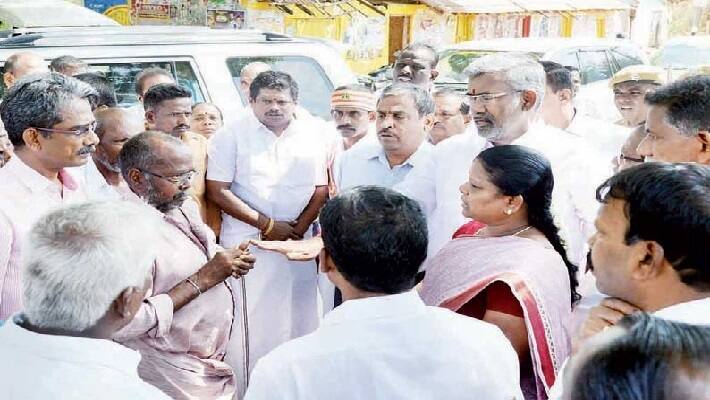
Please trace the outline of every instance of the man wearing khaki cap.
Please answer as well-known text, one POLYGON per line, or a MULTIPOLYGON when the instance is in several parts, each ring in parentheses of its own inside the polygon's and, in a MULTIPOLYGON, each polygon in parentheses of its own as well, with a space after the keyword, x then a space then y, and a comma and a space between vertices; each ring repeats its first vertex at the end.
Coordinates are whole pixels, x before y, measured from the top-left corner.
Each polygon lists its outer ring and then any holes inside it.
POLYGON ((356 143, 374 131, 376 98, 373 92, 366 87, 361 85, 349 85, 336 88, 331 96, 331 114, 337 130, 341 137, 336 140, 340 151, 348 150, 356 143))
POLYGON ((647 108, 644 102, 644 96, 665 83, 664 72, 661 68, 645 65, 634 65, 622 69, 616 73, 610 81, 610 86, 613 88, 615 104, 623 118, 616 122, 618 125, 633 128, 645 122, 647 112, 647 108))

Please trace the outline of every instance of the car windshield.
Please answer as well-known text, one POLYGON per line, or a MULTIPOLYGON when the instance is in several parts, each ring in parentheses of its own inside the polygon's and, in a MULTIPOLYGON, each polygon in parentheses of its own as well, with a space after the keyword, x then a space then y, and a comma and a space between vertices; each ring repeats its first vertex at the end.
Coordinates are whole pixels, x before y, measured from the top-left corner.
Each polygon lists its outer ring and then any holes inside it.
MULTIPOLYGON (((466 68, 474 59, 490 54, 496 53, 496 51, 486 50, 445 50, 440 55, 440 59, 437 65, 437 69, 439 74, 435 81, 437 83, 455 83, 466 84, 469 80, 464 72, 466 68)), ((533 53, 529 53, 537 59, 541 58, 542 54, 533 53)))
POLYGON ((708 45, 681 43, 667 45, 656 55, 652 61, 654 65, 666 68, 689 68, 698 67, 708 63, 710 59, 710 44, 708 45))

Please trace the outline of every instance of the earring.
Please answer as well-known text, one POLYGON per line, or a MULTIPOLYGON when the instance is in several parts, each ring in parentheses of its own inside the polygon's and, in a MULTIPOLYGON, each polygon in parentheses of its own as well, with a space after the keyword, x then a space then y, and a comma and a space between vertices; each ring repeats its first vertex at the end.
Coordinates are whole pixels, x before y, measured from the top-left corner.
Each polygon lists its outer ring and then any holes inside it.
POLYGON ((511 209, 507 209, 505 212, 506 215, 512 215, 512 211, 513 212, 511 209))

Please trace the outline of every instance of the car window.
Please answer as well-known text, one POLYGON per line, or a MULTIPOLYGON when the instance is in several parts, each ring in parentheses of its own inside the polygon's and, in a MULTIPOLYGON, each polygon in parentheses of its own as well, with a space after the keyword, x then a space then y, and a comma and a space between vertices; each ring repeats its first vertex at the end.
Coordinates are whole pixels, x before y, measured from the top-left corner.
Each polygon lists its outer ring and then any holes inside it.
MULTIPOLYGON (((312 114, 330 121, 330 95, 334 88, 326 74, 317 62, 309 57, 297 56, 275 56, 273 57, 235 57, 227 59, 227 64, 237 89, 239 90, 241 69, 246 65, 253 62, 263 62, 269 64, 273 70, 284 72, 292 76, 298 84, 299 92, 298 103, 312 114)), ((242 101, 246 105, 247 97, 243 96, 242 101)))
POLYGON ((619 69, 623 69, 625 67, 644 63, 640 55, 636 52, 629 48, 619 47, 610 49, 610 53, 619 69))
POLYGON ((610 79, 613 74, 608 58, 604 50, 600 50, 596 51, 579 51, 580 71, 582 83, 585 84, 601 80, 610 79))
POLYGON ((699 42, 695 43, 675 43, 666 45, 653 57, 652 64, 658 66, 665 68, 689 68, 698 67, 710 63, 710 44, 703 44, 699 42))
MULTIPOLYGON (((464 70, 476 59, 490 54, 499 53, 499 51, 485 50, 446 50, 439 54, 440 59, 436 67, 439 74, 435 80, 435 83, 446 86, 446 84, 466 84, 468 81, 468 77, 464 70)), ((527 53, 536 59, 540 59, 543 54, 535 53, 527 53)))
POLYGON ((193 103, 204 102, 205 98, 196 75, 189 61, 161 61, 131 62, 111 61, 102 60, 98 61, 90 61, 90 70, 104 74, 114 85, 119 105, 123 107, 128 107, 138 102, 137 95, 135 92, 135 77, 141 71, 148 68, 160 68, 170 72, 179 84, 188 88, 192 93, 192 97, 193 103))
POLYGON ((558 51, 549 56, 548 61, 556 62, 564 66, 568 66, 573 67, 580 69, 579 61, 577 55, 577 51, 574 49, 567 49, 558 51))

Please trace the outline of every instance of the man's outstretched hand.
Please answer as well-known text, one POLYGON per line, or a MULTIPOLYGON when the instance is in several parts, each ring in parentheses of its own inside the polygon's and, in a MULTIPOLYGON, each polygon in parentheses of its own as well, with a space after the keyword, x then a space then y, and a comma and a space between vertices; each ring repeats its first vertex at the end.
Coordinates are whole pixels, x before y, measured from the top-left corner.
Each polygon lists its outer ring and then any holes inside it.
POLYGON ((315 259, 323 248, 323 243, 321 237, 314 237, 314 238, 296 241, 292 240, 280 241, 263 241, 253 240, 250 242, 262 250, 273 251, 282 254, 292 261, 309 261, 315 259))

